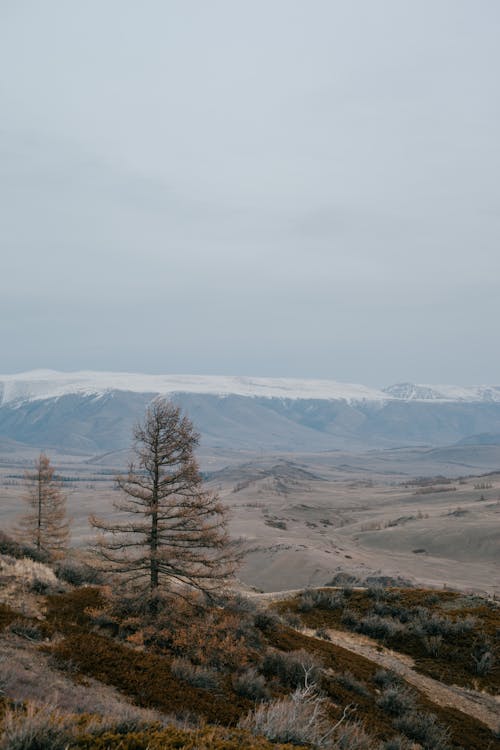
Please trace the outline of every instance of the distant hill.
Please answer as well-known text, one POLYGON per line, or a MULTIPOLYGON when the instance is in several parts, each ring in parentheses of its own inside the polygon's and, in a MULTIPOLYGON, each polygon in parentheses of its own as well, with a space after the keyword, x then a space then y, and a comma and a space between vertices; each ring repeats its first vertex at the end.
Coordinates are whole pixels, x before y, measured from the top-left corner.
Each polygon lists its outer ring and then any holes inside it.
POLYGON ((210 449, 233 450, 312 452, 340 449, 363 449, 413 445, 445 446, 455 443, 474 444, 494 443, 500 434, 500 386, 461 387, 400 384, 381 390, 336 381, 202 376, 158 376, 118 373, 34 371, 18 375, 0 376, 0 439, 40 447, 93 455, 101 452, 123 450, 129 446, 133 424, 140 420, 148 403, 159 394, 172 398, 188 412, 202 436, 202 444, 210 449))

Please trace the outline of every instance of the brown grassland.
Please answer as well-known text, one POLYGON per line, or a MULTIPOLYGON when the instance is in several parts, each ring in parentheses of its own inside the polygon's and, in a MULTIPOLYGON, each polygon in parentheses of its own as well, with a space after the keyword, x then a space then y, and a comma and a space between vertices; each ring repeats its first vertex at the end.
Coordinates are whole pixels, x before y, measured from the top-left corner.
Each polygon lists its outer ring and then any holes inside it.
POLYGON ((442 682, 489 692, 496 696, 500 691, 500 608, 497 603, 472 595, 465 596, 457 592, 414 589, 391 589, 372 592, 368 590, 346 590, 347 595, 333 596, 333 608, 328 595, 309 609, 306 594, 275 605, 280 612, 289 610, 300 615, 301 621, 309 627, 317 629, 328 628, 364 633, 396 651, 412 657, 417 670, 442 682), (484 653, 491 653, 491 669, 487 668, 486 659, 483 669, 478 663, 484 653))
POLYGON ((9 678, 8 662, 0 666, 0 750, 71 749, 155 750, 177 748, 208 750, 265 750, 290 744, 332 750, 385 750, 389 748, 438 750, 500 750, 500 737, 481 721, 454 708, 437 705, 429 697, 394 674, 382 671, 374 661, 329 641, 321 632, 314 636, 300 631, 300 622, 313 629, 345 628, 374 614, 385 622, 399 619, 403 631, 379 641, 413 657, 417 668, 445 681, 473 684, 494 693, 499 682, 496 664, 483 675, 476 674, 482 648, 492 649, 492 660, 498 653, 499 612, 494 604, 482 599, 453 593, 403 589, 349 590, 316 589, 270 606, 233 594, 202 608, 198 600, 163 598, 153 612, 139 600, 115 597, 106 586, 58 584, 52 589, 24 581, 18 607, 9 582, 9 602, 0 604, 0 642, 11 649, 22 648, 47 660, 47 686, 52 672, 91 692, 99 683, 116 692, 136 714, 120 719, 83 709, 81 713, 62 711, 57 704, 34 706, 29 699, 22 700, 22 680, 9 678), (341 727, 328 739, 302 741, 307 735, 291 729, 269 730, 266 711, 281 711, 286 725, 301 689, 307 710, 318 711, 318 722, 341 727), (421 628, 424 619, 443 631, 437 655, 430 657, 421 644, 428 635, 421 628), (37 742, 29 744, 25 737, 31 731, 37 742), (454 623, 468 621, 457 634, 454 623), (411 638, 401 634, 412 623, 411 638), (259 706, 266 715, 257 721, 259 706))

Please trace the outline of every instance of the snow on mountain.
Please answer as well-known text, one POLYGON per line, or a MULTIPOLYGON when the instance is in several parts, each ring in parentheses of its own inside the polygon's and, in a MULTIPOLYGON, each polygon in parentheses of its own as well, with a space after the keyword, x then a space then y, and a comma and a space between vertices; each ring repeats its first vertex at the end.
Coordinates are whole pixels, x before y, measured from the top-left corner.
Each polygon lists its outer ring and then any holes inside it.
POLYGON ((470 403, 477 402, 500 402, 500 386, 469 386, 469 387, 450 385, 418 385, 410 383, 399 383, 383 389, 384 393, 393 398, 410 401, 444 401, 470 403))
POLYGON ((435 391, 431 388, 433 387, 416 385, 411 383, 398 383, 385 388, 382 390, 390 397, 405 400, 432 400, 436 398, 435 391))
POLYGON ((68 373, 46 370, 36 370, 31 372, 0 376, 0 404, 58 397, 71 394, 90 395, 100 395, 114 390, 141 393, 166 394, 175 393, 188 393, 290 399, 307 399, 342 400, 349 402, 364 401, 385 401, 388 397, 381 391, 361 385, 340 383, 328 380, 309 380, 282 378, 269 378, 230 376, 162 375, 87 371, 68 373))
POLYGON ((0 376, 0 405, 20 403, 59 397, 72 394, 98 396, 114 391, 168 395, 174 393, 208 394, 224 396, 231 395, 253 397, 285 399, 308 399, 334 401, 343 401, 348 403, 401 401, 446 402, 500 402, 500 386, 477 386, 467 387, 444 385, 419 385, 408 383, 400 383, 380 390, 357 384, 351 384, 328 380, 226 376, 180 375, 149 375, 145 374, 85 371, 68 373, 49 370, 35 370, 29 372, 0 376))

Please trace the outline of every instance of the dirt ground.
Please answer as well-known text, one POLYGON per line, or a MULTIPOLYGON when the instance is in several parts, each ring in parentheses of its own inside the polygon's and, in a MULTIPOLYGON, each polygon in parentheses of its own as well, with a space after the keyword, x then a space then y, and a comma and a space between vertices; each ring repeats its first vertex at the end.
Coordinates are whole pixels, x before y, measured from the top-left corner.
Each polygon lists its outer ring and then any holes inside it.
MULTIPOLYGON (((422 462, 428 452, 395 452, 354 456, 332 454, 250 457, 238 464, 234 456, 203 457, 209 485, 230 509, 230 532, 243 541, 248 554, 238 575, 243 585, 266 592, 326 584, 341 571, 360 577, 388 575, 435 587, 448 587, 500 595, 500 474, 470 475, 470 466, 422 462), (449 469, 450 476, 427 481, 415 479, 435 469, 449 469)), ((87 519, 90 512, 109 516, 117 493, 114 483, 115 467, 97 461, 56 457, 54 464, 66 480, 69 514, 72 518, 72 543, 84 548, 93 538, 87 519)), ((0 463, 0 528, 10 530, 23 509, 23 473, 29 464, 28 458, 2 457, 0 463)))

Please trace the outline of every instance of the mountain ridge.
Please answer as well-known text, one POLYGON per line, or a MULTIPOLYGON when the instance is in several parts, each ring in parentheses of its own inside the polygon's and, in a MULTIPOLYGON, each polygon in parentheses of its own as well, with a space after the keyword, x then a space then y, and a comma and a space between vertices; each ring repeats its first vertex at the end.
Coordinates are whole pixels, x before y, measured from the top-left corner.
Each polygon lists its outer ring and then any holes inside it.
POLYGON ((117 373, 35 371, 0 377, 0 440, 39 447, 92 455, 128 449, 134 425, 141 421, 148 405, 158 394, 171 398, 189 415, 201 435, 201 447, 213 453, 229 451, 286 452, 318 452, 342 449, 352 451, 419 445, 444 446, 464 441, 486 443, 496 444, 500 433, 500 388, 489 386, 466 388, 455 386, 416 386, 407 383, 391 386, 385 391, 331 381, 215 376, 163 376, 117 373))
POLYGON ((469 386, 398 383, 380 389, 353 383, 345 383, 330 379, 284 378, 214 375, 178 375, 174 374, 154 375, 149 374, 90 370, 67 372, 52 370, 34 370, 16 374, 0 375, 0 405, 53 398, 72 394, 99 396, 115 391, 165 395, 181 393, 270 398, 337 401, 350 403, 402 401, 474 403, 487 402, 500 402, 500 386, 490 385, 469 386))

